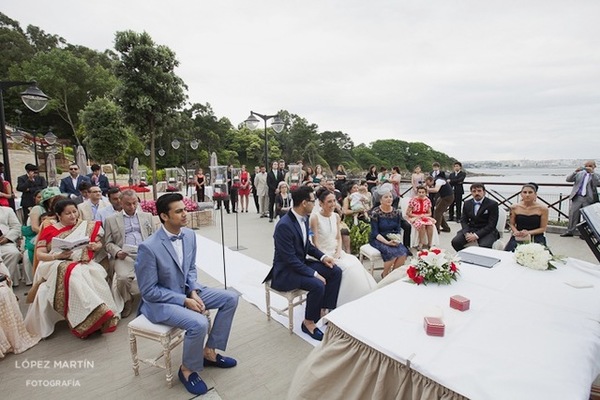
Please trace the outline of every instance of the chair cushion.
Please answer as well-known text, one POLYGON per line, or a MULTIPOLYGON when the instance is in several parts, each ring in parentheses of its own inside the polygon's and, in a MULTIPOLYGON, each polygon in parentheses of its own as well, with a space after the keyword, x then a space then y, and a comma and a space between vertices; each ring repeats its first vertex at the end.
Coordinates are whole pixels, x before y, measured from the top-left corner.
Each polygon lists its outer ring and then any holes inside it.
POLYGON ((360 253, 369 258, 369 259, 380 258, 381 258, 381 253, 376 249, 369 244, 368 243, 360 247, 360 253))
POLYGON ((168 326, 169 325, 157 324, 153 323, 146 318, 142 313, 140 315, 130 322, 128 323, 128 327, 158 334, 159 335, 164 335, 168 333, 173 330, 177 330, 179 328, 168 326))

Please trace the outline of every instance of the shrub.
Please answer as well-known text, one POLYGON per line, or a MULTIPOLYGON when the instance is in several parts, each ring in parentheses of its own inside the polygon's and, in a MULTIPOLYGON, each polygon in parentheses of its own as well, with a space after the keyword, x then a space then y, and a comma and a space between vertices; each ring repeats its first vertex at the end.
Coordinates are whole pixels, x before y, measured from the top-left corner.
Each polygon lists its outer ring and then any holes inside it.
POLYGON ((127 167, 119 166, 117 168, 117 174, 124 175, 130 174, 129 173, 129 169, 127 167))

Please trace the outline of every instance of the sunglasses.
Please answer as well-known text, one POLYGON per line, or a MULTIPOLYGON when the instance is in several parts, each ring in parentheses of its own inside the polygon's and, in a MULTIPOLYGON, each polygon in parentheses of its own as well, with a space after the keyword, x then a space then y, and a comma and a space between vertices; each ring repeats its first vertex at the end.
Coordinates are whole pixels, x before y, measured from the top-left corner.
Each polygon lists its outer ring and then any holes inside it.
POLYGON ((69 168, 69 170, 78 170, 78 168, 69 168))

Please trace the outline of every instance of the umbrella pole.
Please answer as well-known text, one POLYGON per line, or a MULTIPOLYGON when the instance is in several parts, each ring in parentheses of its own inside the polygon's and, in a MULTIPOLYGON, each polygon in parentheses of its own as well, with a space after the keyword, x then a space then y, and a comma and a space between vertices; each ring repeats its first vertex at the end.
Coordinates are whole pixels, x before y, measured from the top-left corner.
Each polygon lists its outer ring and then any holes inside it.
POLYGON ((247 248, 239 245, 239 228, 238 217, 239 213, 235 213, 236 231, 236 246, 232 246, 228 248, 234 251, 237 251, 246 250, 247 248))

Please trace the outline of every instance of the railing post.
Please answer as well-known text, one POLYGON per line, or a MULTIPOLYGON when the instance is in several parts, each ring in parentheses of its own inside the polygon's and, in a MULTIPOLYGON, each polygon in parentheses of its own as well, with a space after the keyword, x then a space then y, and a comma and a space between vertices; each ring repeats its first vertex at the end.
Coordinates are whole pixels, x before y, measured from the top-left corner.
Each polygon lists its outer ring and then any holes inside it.
MULTIPOLYGON (((558 205, 559 212, 557 217, 557 221, 560 222, 561 218, 562 206, 562 201, 560 201, 558 205)), ((559 193, 559 199, 562 199, 562 193, 559 193)))

